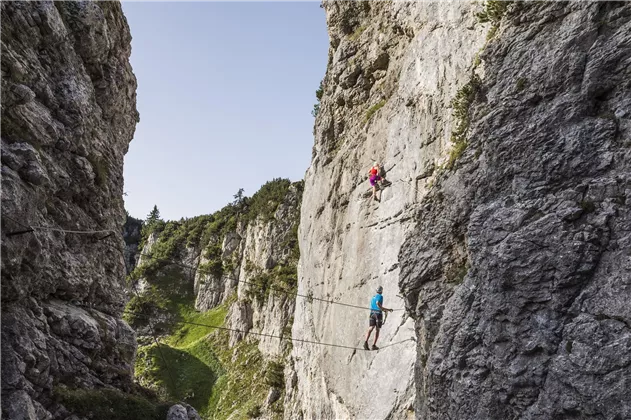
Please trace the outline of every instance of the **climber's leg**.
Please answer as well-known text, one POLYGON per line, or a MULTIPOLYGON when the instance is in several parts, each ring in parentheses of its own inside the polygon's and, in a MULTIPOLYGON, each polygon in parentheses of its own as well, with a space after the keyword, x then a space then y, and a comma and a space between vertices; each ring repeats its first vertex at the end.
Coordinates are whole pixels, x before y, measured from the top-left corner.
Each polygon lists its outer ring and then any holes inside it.
POLYGON ((378 350, 378 348, 376 345, 377 341, 379 337, 380 329, 382 325, 383 319, 383 314, 381 313, 375 313, 370 316, 375 318, 376 324, 375 338, 373 344, 371 348, 373 350, 378 350))
POLYGON ((367 332, 365 341, 367 342, 369 340, 373 330, 374 330, 375 327, 374 326, 370 326, 367 332))
POLYGON ((382 178, 378 175, 376 175, 370 178, 370 183, 372 187, 373 191, 372 198, 373 201, 377 199, 376 196, 377 188, 377 184, 381 179, 382 178))
POLYGON ((365 350, 369 350, 368 341, 370 338, 372 332, 375 328, 376 326, 377 330, 377 335, 379 330, 381 326, 381 321, 378 316, 378 314, 374 313, 371 312, 369 319, 369 328, 366 335, 364 344, 364 348, 365 350))

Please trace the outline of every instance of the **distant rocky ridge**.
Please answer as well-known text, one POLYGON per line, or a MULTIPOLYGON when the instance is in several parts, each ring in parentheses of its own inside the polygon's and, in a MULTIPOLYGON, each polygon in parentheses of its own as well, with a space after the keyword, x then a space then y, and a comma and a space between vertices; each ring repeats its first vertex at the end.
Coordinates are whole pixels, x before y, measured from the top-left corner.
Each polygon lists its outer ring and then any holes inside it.
POLYGON ((297 232, 303 184, 278 179, 267 183, 251 197, 242 197, 215 213, 177 221, 145 223, 138 263, 130 277, 136 291, 127 307, 126 320, 136 329, 140 345, 136 365, 137 378, 141 384, 171 399, 183 398, 206 418, 231 418, 249 416, 268 418, 283 418, 285 385, 283 377, 290 364, 291 336, 297 279, 296 265, 299 257, 297 232), (157 334, 168 345, 156 348, 154 338, 157 334), (203 325, 213 325, 231 329, 215 331, 203 325))

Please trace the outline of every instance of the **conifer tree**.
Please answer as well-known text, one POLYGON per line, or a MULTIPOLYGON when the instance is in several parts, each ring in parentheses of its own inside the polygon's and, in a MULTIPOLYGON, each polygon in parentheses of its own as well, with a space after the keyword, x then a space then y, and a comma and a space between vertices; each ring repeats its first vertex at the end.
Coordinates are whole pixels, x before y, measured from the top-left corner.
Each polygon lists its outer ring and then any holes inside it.
POLYGON ((153 223, 161 220, 160 215, 159 209, 158 209, 156 204, 153 208, 147 217, 146 222, 147 224, 151 224, 153 223))

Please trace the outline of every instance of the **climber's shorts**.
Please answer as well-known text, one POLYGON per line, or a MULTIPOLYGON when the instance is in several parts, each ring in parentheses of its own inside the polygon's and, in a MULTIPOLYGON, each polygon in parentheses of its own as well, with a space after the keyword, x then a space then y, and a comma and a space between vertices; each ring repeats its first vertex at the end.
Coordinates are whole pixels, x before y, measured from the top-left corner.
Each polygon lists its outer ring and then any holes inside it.
POLYGON ((373 313, 371 312, 369 320, 369 326, 374 327, 372 326, 376 326, 379 330, 382 326, 383 320, 383 314, 381 313, 373 313))
POLYGON ((375 186, 375 185, 377 182, 382 180, 382 178, 378 175, 376 175, 370 178, 370 182, 371 186, 375 186))

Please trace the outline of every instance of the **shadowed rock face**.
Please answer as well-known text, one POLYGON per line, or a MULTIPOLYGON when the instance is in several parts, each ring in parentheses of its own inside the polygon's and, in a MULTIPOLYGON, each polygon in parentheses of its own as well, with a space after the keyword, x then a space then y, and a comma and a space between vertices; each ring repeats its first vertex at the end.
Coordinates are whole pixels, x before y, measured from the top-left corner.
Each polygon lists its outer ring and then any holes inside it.
POLYGON ((468 146, 452 172, 444 172, 423 202, 414 228, 400 251, 400 284, 415 319, 418 341, 415 379, 417 417, 424 419, 479 419, 502 418, 539 419, 631 419, 628 391, 631 381, 631 210, 631 6, 624 3, 595 3, 577 2, 511 6, 496 35, 481 54, 485 73, 469 111, 471 122, 467 137, 468 146))
POLYGON ((126 262, 125 262, 127 273, 128 274, 135 268, 137 260, 140 256, 138 255, 141 238, 141 232, 143 225, 143 221, 127 215, 126 220, 123 226, 123 239, 125 243, 124 253, 126 262))
POLYGON ((48 411, 59 411, 51 401, 51 391, 60 384, 75 387, 115 386, 126 390, 130 385, 136 344, 134 332, 119 318, 125 302, 123 244, 119 233, 125 218, 122 196, 123 179, 122 174, 123 160, 138 120, 136 109, 136 82, 129 63, 131 36, 120 6, 117 2, 2 2, 2 384, 3 414, 9 418, 48 418, 48 411), (12 236, 7 233, 26 229, 25 225, 53 227, 74 230, 113 230, 112 235, 106 238, 107 233, 81 235, 44 230, 12 236))

